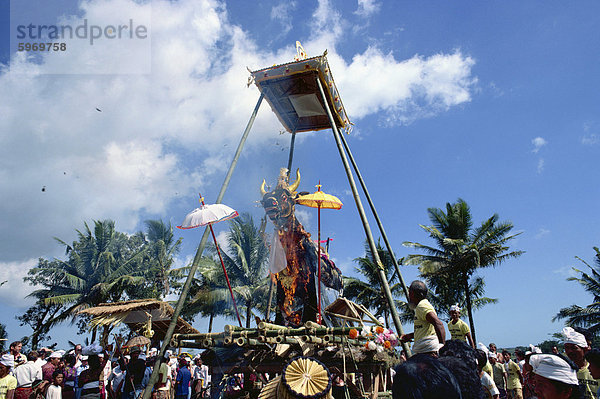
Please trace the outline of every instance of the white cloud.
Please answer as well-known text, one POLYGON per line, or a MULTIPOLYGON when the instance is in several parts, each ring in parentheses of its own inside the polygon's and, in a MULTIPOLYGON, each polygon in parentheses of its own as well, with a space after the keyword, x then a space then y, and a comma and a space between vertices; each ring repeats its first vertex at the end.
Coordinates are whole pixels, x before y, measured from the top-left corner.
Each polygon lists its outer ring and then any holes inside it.
POLYGON ((297 205, 295 208, 295 215, 298 220, 303 226, 306 231, 310 230, 311 228, 313 217, 313 215, 309 210, 301 209, 297 205))
POLYGON ((408 60, 397 61, 391 53, 385 54, 376 48, 370 47, 364 53, 355 55, 349 64, 339 57, 330 57, 331 68, 336 71, 336 82, 344 97, 344 102, 349 114, 355 119, 360 119, 368 115, 382 111, 385 123, 389 125, 406 124, 423 117, 428 117, 457 105, 471 101, 471 91, 477 80, 470 73, 475 60, 457 51, 452 54, 438 54, 426 57, 416 55, 408 60))
POLYGON ((531 140, 534 147, 532 151, 534 153, 538 153, 541 148, 547 145, 547 141, 543 138, 541 137, 537 137, 531 140))
POLYGON ((550 234, 551 231, 548 229, 544 228, 540 228, 534 237, 537 239, 539 239, 546 235, 550 234))
POLYGON ((540 174, 544 171, 545 165, 545 160, 542 158, 541 157, 538 161, 537 166, 537 173, 540 174))
POLYGON ((0 284, 5 281, 7 282, 0 286, 0 300, 3 304, 13 306, 19 309, 25 309, 34 303, 35 299, 25 297, 31 293, 35 288, 24 282, 23 279, 27 274, 28 270, 37 264, 37 259, 29 259, 22 262, 12 262, 0 263, 0 284))
POLYGON ((283 30, 279 35, 284 35, 288 33, 293 27, 292 18, 292 13, 296 7, 296 1, 286 1, 272 7, 270 17, 274 20, 278 21, 281 25, 283 30))
MULTIPOLYGON (((233 25, 228 19, 225 3, 214 0, 153 1, 152 5, 131 0, 91 1, 82 2, 79 16, 70 18, 75 22, 93 14, 98 22, 110 23, 113 15, 130 15, 145 7, 152 7, 152 74, 123 75, 47 75, 59 60, 47 53, 40 63, 27 58, 21 53, 11 59, 10 65, 0 66, 0 153, 3 163, 0 173, 0 191, 6 195, 0 206, 0 230, 12 232, 0 245, 0 262, 14 262, 39 256, 50 256, 60 249, 51 237, 56 236, 68 240, 85 220, 112 218, 121 230, 134 230, 142 214, 162 215, 176 199, 194 193, 227 167, 240 134, 258 97, 256 88, 246 88, 247 66, 253 69, 291 60, 296 52, 292 45, 279 49, 261 49, 240 26, 233 25)), ((471 72, 474 60, 458 51, 398 60, 374 46, 358 53, 348 62, 335 51, 347 27, 340 13, 327 0, 320 0, 311 20, 313 34, 304 43, 309 55, 319 54, 327 47, 332 70, 350 116, 355 120, 380 111, 385 124, 406 123, 469 101, 476 81, 471 72)), ((272 112, 264 112, 264 105, 254 125, 245 153, 259 148, 280 126, 272 112)), ((80 46, 65 52, 60 60, 63 68, 74 67, 76 60, 92 56, 91 49, 80 46)), ((124 71, 136 63, 135 54, 120 54, 124 71)), ((274 13, 276 19, 286 15, 283 9, 274 13)), ((304 221, 309 224, 312 216, 306 213, 304 221)))
POLYGON ((358 0, 358 8, 355 12, 355 14, 365 17, 368 17, 377 12, 378 12, 380 8, 380 4, 375 0, 358 0))
POLYGON ((331 254, 329 255, 331 259, 340 270, 341 271, 343 276, 350 276, 355 273, 354 272, 356 267, 356 264, 353 258, 347 257, 344 259, 339 259, 335 257, 331 256, 331 254))
POLYGON ((597 134, 591 133, 585 134, 587 135, 582 136, 580 140, 581 144, 590 146, 593 145, 600 143, 600 136, 597 134))
POLYGON ((553 273, 558 274, 566 278, 573 277, 577 277, 577 273, 573 268, 572 266, 563 266, 563 267, 553 270, 553 273))

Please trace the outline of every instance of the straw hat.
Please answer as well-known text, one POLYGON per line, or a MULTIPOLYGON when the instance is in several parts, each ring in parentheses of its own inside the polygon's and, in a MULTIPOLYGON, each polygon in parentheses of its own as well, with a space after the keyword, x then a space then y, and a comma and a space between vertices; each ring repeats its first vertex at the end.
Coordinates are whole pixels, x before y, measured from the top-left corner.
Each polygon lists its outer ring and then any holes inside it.
POLYGON ((292 399, 296 398, 305 399, 332 399, 331 386, 331 377, 328 369, 324 364, 314 359, 307 357, 299 357, 292 360, 284 369, 282 375, 275 378, 268 383, 261 391, 258 399, 292 399))

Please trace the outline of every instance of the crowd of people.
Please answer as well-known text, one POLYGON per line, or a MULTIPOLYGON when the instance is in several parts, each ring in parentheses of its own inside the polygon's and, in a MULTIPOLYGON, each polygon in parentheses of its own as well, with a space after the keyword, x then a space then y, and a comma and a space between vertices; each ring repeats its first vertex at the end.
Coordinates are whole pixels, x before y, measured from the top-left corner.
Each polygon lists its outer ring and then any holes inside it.
POLYGON ((428 288, 422 281, 414 281, 409 287, 409 305, 415 310, 414 332, 400 336, 402 342, 414 341, 412 350, 415 354, 397 368, 393 385, 393 398, 398 399, 436 398, 551 399, 600 399, 600 349, 592 348, 592 336, 586 329, 563 328, 564 344, 564 353, 560 353, 557 347, 552 348, 552 353, 544 353, 532 344, 526 352, 516 348, 512 354, 506 350, 499 351, 494 343, 487 345, 474 343, 468 325, 460 319, 460 308, 456 304, 449 309, 450 319, 447 326, 452 339, 446 340, 444 327, 431 303, 427 299, 428 288))
MULTIPOLYGON (((119 350, 117 355, 110 345, 105 348, 95 344, 84 347, 76 345, 71 351, 42 349, 25 354, 21 353, 22 345, 19 341, 11 343, 9 351, 0 355, 0 399, 139 399, 143 391, 148 385, 158 352, 156 348, 149 350, 147 355, 138 347, 129 348, 127 356, 119 350)), ((210 374, 199 355, 193 358, 186 356, 174 357, 171 351, 167 351, 164 358, 161 358, 158 381, 152 388, 152 399, 197 399, 209 396, 207 390, 210 383, 210 374)))
MULTIPOLYGON (((456 304, 449 309, 450 319, 446 325, 451 337, 446 341, 446 329, 427 297, 428 291, 424 282, 414 280, 409 289, 409 305, 414 311, 414 332, 400 336, 402 342, 413 341, 413 355, 393 370, 393 399, 434 399, 438 398, 479 399, 600 399, 600 349, 592 349, 591 335, 584 329, 563 328, 564 354, 554 347, 551 353, 545 353, 531 344, 527 350, 499 350, 495 344, 475 344, 468 325, 460 319, 461 308, 456 304)), ((69 351, 42 349, 23 354, 21 342, 12 342, 9 351, 0 355, 0 399, 140 399, 143 391, 150 388, 153 399, 198 399, 208 397, 211 380, 209 369, 198 355, 175 356, 169 351, 160 359, 157 383, 149 388, 150 376, 157 360, 158 351, 155 347, 145 353, 138 347, 114 351, 110 345, 104 348, 94 344, 84 347, 77 345, 69 351)), ((222 389, 233 394, 243 386, 239 375, 231 375, 222 389)))

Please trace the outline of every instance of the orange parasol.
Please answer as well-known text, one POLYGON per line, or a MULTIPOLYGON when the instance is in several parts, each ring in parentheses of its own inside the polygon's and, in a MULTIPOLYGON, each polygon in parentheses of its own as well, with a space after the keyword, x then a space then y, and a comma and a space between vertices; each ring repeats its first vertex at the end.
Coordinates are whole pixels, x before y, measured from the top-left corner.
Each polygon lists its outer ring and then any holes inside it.
POLYGON ((341 209, 343 203, 336 197, 332 195, 324 193, 321 189, 320 181, 317 187, 317 191, 312 194, 302 195, 295 201, 299 204, 319 209, 318 210, 318 240, 317 244, 318 260, 318 321, 320 325, 322 320, 321 309, 321 249, 320 244, 321 240, 320 235, 320 211, 322 208, 327 209, 341 209))

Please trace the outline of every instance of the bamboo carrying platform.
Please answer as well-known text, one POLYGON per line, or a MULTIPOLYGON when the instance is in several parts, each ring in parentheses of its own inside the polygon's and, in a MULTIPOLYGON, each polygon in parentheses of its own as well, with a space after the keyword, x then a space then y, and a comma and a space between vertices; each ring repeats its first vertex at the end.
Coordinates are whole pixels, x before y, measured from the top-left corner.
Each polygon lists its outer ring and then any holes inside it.
MULTIPOLYGON (((172 347, 206 349, 202 356, 203 362, 211 368, 213 383, 222 379, 224 375, 259 373, 267 373, 271 376, 281 375, 288 364, 294 359, 301 357, 316 359, 328 368, 334 380, 338 378, 344 382, 348 389, 351 398, 367 398, 388 397, 388 391, 391 387, 389 372, 390 367, 400 362, 393 351, 366 350, 365 345, 368 339, 359 335, 354 339, 349 338, 350 331, 356 327, 325 327, 313 322, 307 322, 304 326, 297 328, 290 328, 261 321, 257 328, 246 329, 231 325, 226 325, 224 331, 217 333, 175 334, 170 342, 172 347)), ((247 390, 251 397, 256 397, 265 387, 259 383, 252 389, 247 390)))

